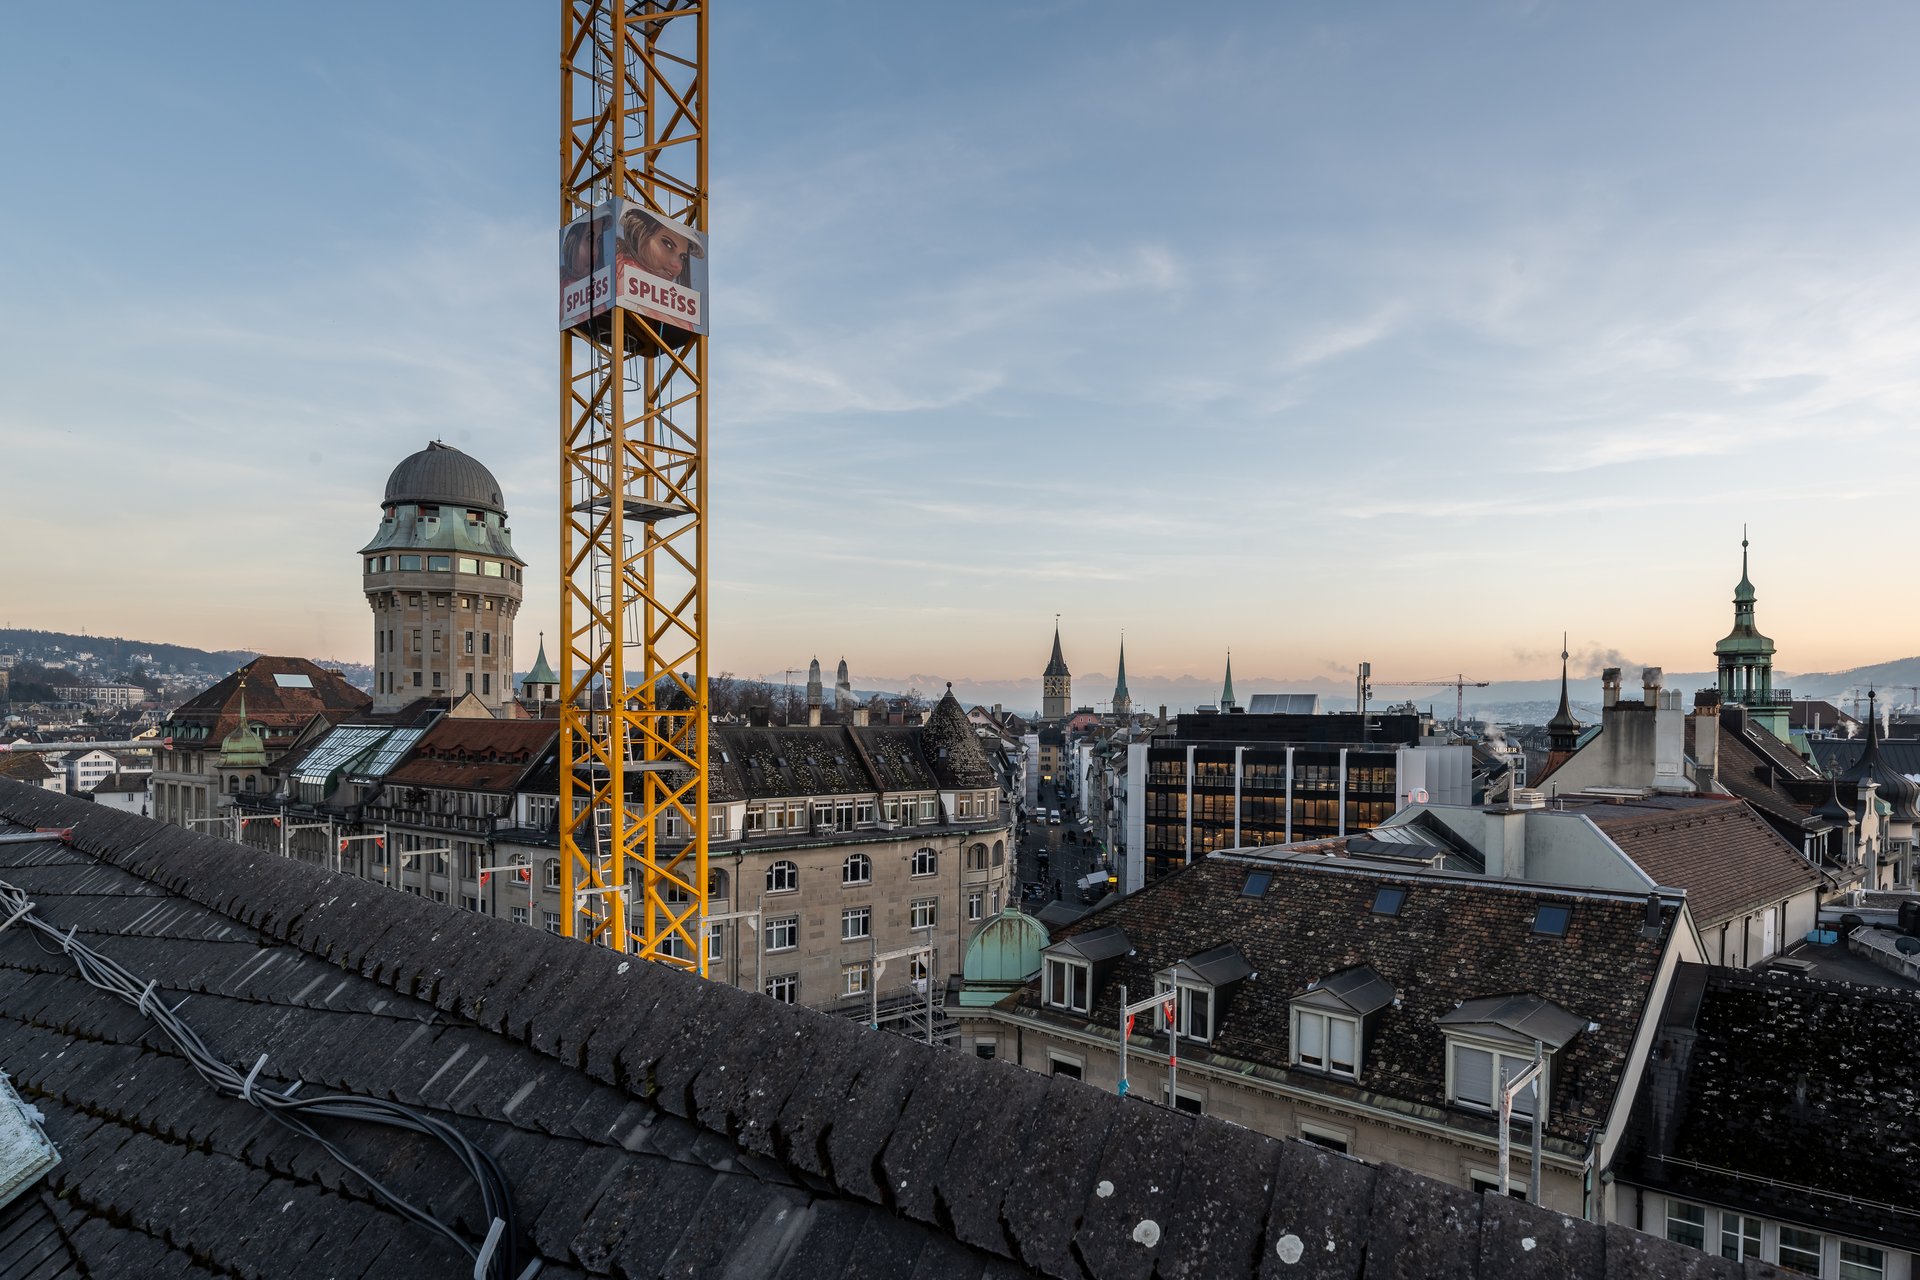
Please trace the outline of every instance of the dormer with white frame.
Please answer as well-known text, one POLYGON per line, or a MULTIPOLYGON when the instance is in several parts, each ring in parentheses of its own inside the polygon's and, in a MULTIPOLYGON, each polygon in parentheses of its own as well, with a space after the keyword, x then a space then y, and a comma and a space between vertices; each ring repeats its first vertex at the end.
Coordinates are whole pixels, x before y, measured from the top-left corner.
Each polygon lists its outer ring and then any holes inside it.
MULTIPOLYGON (((1226 944, 1201 953, 1155 974, 1156 994, 1166 996, 1178 989, 1177 1006, 1180 1039, 1202 1043, 1210 1042, 1218 1026, 1222 1005, 1239 982, 1255 974, 1238 945, 1226 944)), ((1168 1028, 1164 1004, 1156 1019, 1159 1030, 1164 1033, 1168 1028)))
POLYGON ((1338 1077, 1359 1080, 1364 1064, 1365 1050, 1376 1015, 1396 1002, 1395 988, 1370 966, 1361 964, 1312 982, 1290 1002, 1290 1065, 1338 1077))
MULTIPOLYGON (((1553 1002, 1532 995, 1520 994, 1469 999, 1438 1020, 1446 1040, 1447 1098, 1452 1105, 1489 1112, 1497 1110, 1500 1086, 1530 1065, 1538 1051, 1547 1063, 1541 1080, 1551 1101, 1555 1055, 1588 1025, 1584 1020, 1553 1002)), ((1514 1099, 1514 1114, 1532 1116, 1537 1087, 1531 1086, 1514 1099)))
POLYGON ((1082 1014, 1089 1013, 1095 999, 1096 988, 1117 959, 1130 953, 1130 946, 1125 934, 1118 927, 1106 927, 1068 938, 1045 949, 1042 979, 1042 1000, 1047 1007, 1058 1011, 1082 1014))

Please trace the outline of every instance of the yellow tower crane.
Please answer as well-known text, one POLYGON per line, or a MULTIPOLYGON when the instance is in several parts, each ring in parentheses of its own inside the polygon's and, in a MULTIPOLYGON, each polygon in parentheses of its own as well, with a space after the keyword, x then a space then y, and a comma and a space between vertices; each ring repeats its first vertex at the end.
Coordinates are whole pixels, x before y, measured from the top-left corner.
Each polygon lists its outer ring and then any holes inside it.
POLYGON ((706 233, 708 228, 707 11, 701 0, 562 0, 560 308, 562 643, 560 707, 561 886, 563 933, 705 974, 708 888, 707 337, 706 233))

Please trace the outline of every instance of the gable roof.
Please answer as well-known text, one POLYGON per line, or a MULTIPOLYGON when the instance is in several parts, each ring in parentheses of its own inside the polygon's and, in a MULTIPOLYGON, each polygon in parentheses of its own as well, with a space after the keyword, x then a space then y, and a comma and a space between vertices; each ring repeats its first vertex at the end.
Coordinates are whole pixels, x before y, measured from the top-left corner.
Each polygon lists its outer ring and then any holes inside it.
POLYGON ((1751 971, 1683 964, 1676 972, 1630 1130, 1615 1164, 1622 1179, 1900 1248, 1920 1249, 1920 1105, 1920 1060, 1912 1051, 1913 1028, 1920 1019, 1920 993, 1817 980, 1774 970, 1751 971))
POLYGON ((1086 1016, 1046 1008, 1034 983, 1001 1005, 1016 1016, 1066 1020, 1093 1034, 1117 1035, 1120 986, 1145 993, 1172 963, 1221 944, 1236 943, 1258 980, 1239 983, 1221 1007, 1210 1043, 1181 1047, 1183 1058, 1226 1060, 1243 1073, 1341 1097, 1365 1095, 1373 1104, 1417 1109, 1446 1107, 1443 1018, 1461 1001, 1520 993, 1540 997, 1599 1027, 1574 1037, 1555 1076, 1551 1133, 1580 1142, 1608 1117, 1677 915, 1677 902, 1661 902, 1659 931, 1647 936, 1646 898, 1366 864, 1349 858, 1272 850, 1213 854, 1056 930, 1050 952, 1072 950, 1118 930, 1126 940, 1106 981, 1097 984, 1086 1016), (1290 1067, 1290 1003, 1310 988, 1352 971, 1358 998, 1378 1009, 1359 1086, 1290 1067), (1572 907, 1565 937, 1535 935, 1531 927, 1537 908, 1546 902, 1572 907), (1397 916, 1377 915, 1370 908, 1382 883, 1407 889, 1397 916), (1399 998, 1377 1001, 1364 966, 1399 998), (1265 891, 1250 896, 1249 875, 1269 873, 1265 891))
POLYGON ((1659 885, 1686 889, 1695 924, 1703 930, 1742 915, 1758 906, 1778 902, 1820 886, 1823 876, 1741 799, 1665 797, 1616 805, 1607 803, 1580 805, 1576 796, 1567 803, 1590 819, 1659 885))
MULTIPOLYGON (((24 889, 42 914, 147 981, 221 1056, 244 1067, 264 1053, 262 1084, 385 1096, 454 1124, 501 1168, 544 1276, 693 1275, 994 1280, 1016 1276, 1255 1276, 1310 1241, 1326 1274, 1436 1277, 1738 1275, 1738 1268, 1656 1239, 1337 1157, 1312 1147, 921 1043, 209 837, 18 785, 0 784, 0 823, 73 827, 71 838, 0 844, 0 881, 24 889)), ((321 1152, 241 1101, 211 1092, 136 1008, 80 980, 68 959, 16 927, 0 933, 0 1065, 39 1109, 64 1162, 0 1213, 0 1280, 83 1275, 467 1275, 472 1266, 441 1239, 396 1216, 321 1152)), ((385 1183, 477 1238, 483 1225, 449 1165, 416 1138, 356 1125, 349 1139, 385 1183)))

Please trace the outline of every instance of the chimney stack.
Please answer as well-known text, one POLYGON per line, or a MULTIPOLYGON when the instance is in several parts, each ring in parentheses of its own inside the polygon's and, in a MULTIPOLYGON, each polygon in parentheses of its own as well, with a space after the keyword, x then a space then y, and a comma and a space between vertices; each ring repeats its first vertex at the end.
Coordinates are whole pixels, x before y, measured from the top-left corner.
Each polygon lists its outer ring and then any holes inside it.
POLYGON ((1621 669, 1616 667, 1604 668, 1602 676, 1603 692, 1603 707, 1612 707, 1618 704, 1621 687, 1621 669))
POLYGON ((1642 674, 1643 686, 1643 700, 1648 707, 1656 707, 1660 706, 1660 696, 1663 685, 1663 670, 1659 667, 1645 667, 1642 674))

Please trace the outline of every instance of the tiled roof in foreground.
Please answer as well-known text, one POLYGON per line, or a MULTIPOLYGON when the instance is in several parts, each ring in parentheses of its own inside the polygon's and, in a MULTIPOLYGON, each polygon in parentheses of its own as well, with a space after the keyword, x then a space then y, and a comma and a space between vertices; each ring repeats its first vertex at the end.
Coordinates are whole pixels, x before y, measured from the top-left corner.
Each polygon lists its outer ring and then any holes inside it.
MULTIPOLYGON (((0 880, 27 890, 40 914, 142 977, 226 1059, 246 1065, 266 1053, 262 1086, 381 1095, 437 1113, 493 1155, 513 1187, 528 1243, 549 1276, 1050 1277, 1740 1276, 1740 1267, 1614 1226, 1604 1228, 1148 1104, 916 1042, 204 836, 16 784, 0 784, 0 819, 16 828, 72 826, 71 837, 0 845, 0 880)), ((390 1212, 323 1153, 239 1101, 216 1096, 134 1008, 81 982, 65 956, 16 927, 0 932, 0 1067, 41 1111, 64 1162, 0 1214, 0 1276, 467 1276, 472 1266, 441 1239, 390 1212)), ((477 1238, 475 1198, 437 1148, 387 1129, 340 1135, 388 1185, 477 1238)))

